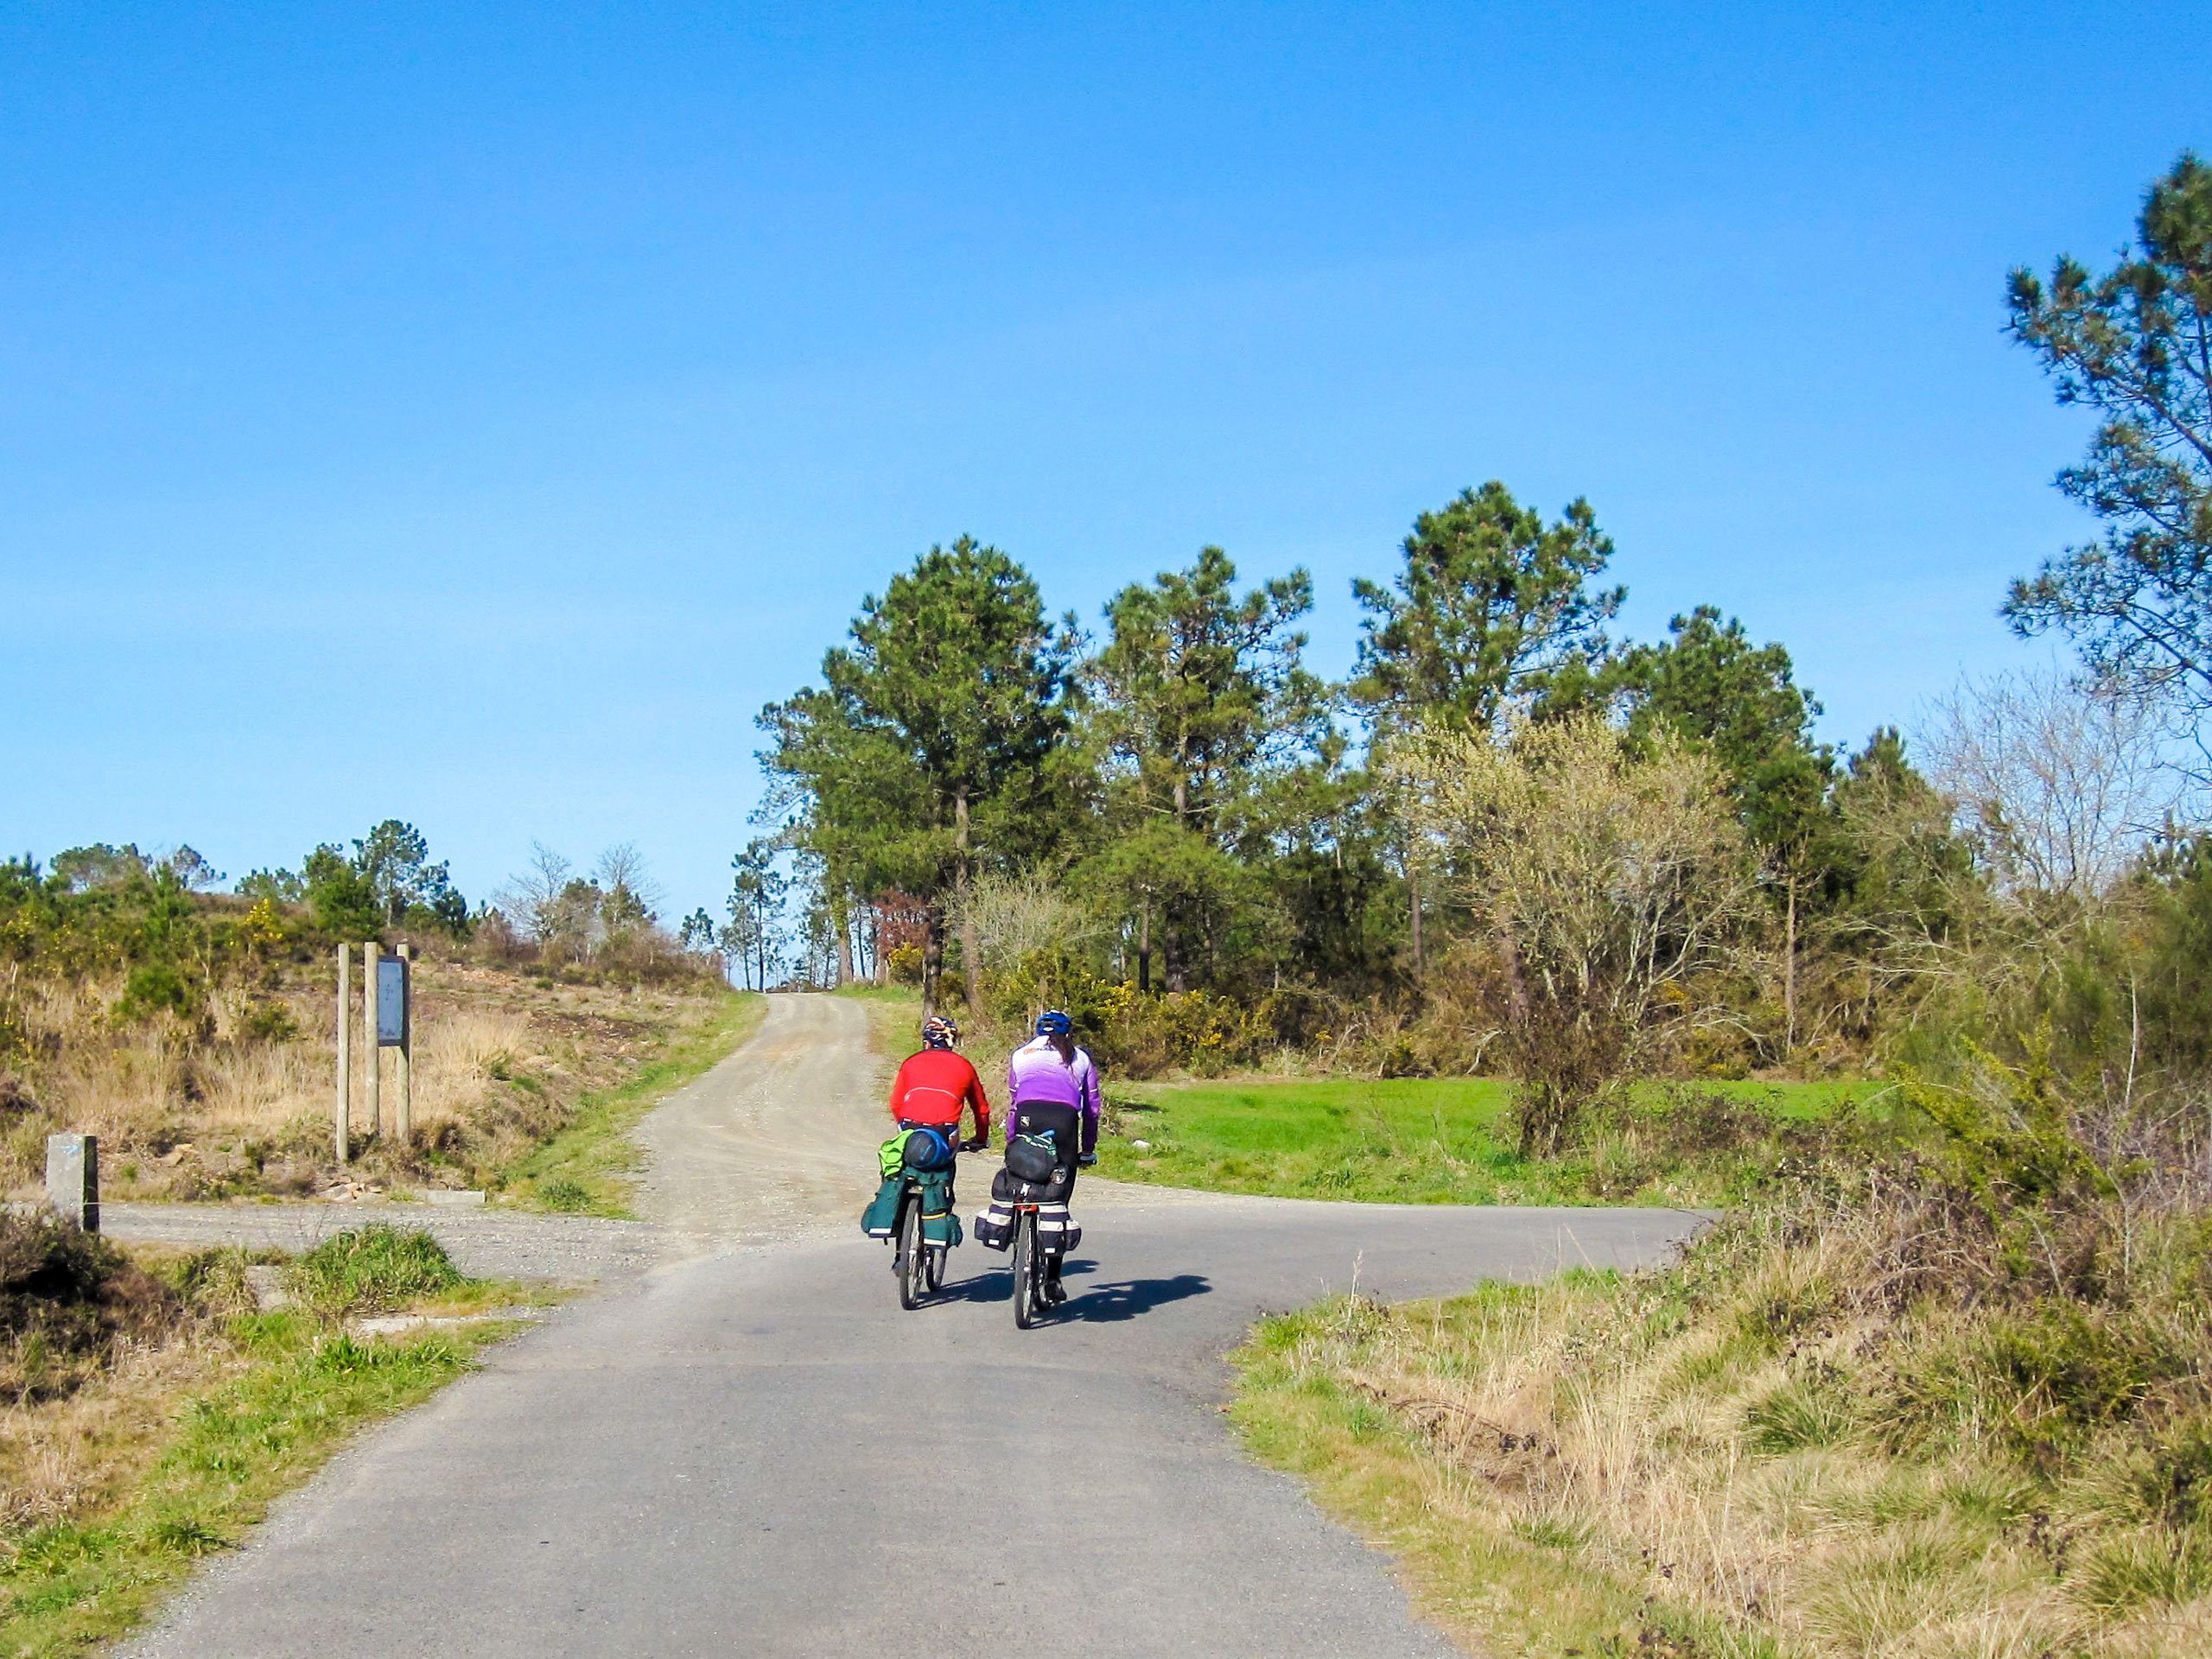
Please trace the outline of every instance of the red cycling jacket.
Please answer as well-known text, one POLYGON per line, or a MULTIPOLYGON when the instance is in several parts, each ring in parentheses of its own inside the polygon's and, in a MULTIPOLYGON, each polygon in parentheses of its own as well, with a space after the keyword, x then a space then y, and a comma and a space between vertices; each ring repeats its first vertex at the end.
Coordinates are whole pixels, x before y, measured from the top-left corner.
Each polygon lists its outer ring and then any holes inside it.
POLYGON ((978 1139, 988 1140, 991 1110, 974 1065, 960 1054, 949 1049, 925 1049, 903 1062, 891 1090, 889 1106, 892 1117, 900 1123, 928 1126, 953 1131, 956 1140, 963 1105, 972 1105, 976 1115, 978 1139))

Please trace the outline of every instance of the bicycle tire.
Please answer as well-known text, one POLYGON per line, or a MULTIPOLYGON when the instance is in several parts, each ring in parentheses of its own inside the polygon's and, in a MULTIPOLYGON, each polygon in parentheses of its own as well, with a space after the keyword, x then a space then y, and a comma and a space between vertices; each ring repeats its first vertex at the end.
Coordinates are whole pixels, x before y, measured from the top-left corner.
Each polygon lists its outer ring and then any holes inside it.
POLYGON ((910 1193, 902 1207, 899 1236, 899 1292, 901 1308, 910 1311, 918 1306, 926 1271, 922 1258, 925 1250, 921 1224, 921 1200, 918 1193, 910 1193))
POLYGON ((1034 1324, 1036 1311, 1036 1233, 1033 1216, 1024 1211, 1017 1213, 1013 1262, 1014 1318, 1018 1329, 1027 1330, 1034 1324))
POLYGON ((935 1294, 942 1289, 949 1253, 949 1247, 928 1244, 925 1248, 925 1281, 927 1291, 935 1294))

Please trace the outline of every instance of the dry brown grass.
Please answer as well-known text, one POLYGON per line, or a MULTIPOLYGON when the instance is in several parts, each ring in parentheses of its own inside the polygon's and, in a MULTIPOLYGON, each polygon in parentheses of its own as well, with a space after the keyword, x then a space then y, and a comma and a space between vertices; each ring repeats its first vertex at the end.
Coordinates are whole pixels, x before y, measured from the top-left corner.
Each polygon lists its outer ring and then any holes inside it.
POLYGON ((61 1400, 0 1404, 0 1536, 75 1518, 103 1504, 140 1477, 156 1455, 183 1394, 209 1385, 245 1362, 241 1352, 194 1323, 181 1327, 162 1341, 133 1343, 120 1348, 107 1371, 61 1400))
MULTIPOLYGON (((29 1058, 18 1062, 12 1112, 0 1095, 0 1194, 28 1198, 42 1180, 44 1136, 63 1128, 101 1136, 104 1190, 111 1198, 302 1195, 326 1187, 340 1174, 330 1141, 336 1014, 326 966, 289 963, 213 994, 204 1018, 188 1026, 168 1016, 119 1021, 120 978, 56 983, 17 975, 3 990, 29 1058)), ((712 1018, 721 1001, 709 987, 564 984, 463 959, 417 961, 411 1144, 401 1147, 390 1135, 397 1104, 395 1056, 385 1059, 383 1135, 372 1139, 361 1047, 357 1036, 351 1118, 358 1141, 348 1177, 381 1185, 485 1185, 561 1128, 582 1095, 618 1084, 671 1043, 712 1018)))
MULTIPOLYGON (((2020 1366, 2027 1332, 2060 1329, 2033 1303, 2017 1310, 1962 1291, 1974 1241, 1933 1238, 1961 1276, 1947 1294, 1903 1285, 1897 1213, 1837 1212, 1823 1228, 1739 1229, 1689 1289, 1662 1274, 1617 1284, 1592 1276, 1539 1288, 1490 1287, 1455 1301, 1395 1309, 1355 1300, 1271 1323, 1244 1357, 1243 1419, 1259 1449, 1314 1478, 1326 1497, 1408 1554, 1441 1605, 1470 1606, 1470 1575, 1507 1589, 1513 1611, 1486 1605, 1465 1621, 1484 1637, 1552 1643, 1632 1637, 1659 1652, 1896 1659, 2197 1658, 2212 1650, 2212 1569, 2182 1446, 2202 1429, 2201 1392, 2190 1380, 2123 1383, 2135 1413, 2069 1431, 2056 1426, 2079 1378, 2008 1393, 1990 1355, 2020 1366), (2153 1488, 2180 1495, 2163 1510, 2143 1495, 2153 1488)), ((2203 1351, 2203 1310, 2184 1279, 2174 1309, 2158 1306, 2159 1252, 2202 1252, 2194 1222, 2171 1218, 2135 1236, 2137 1287, 2105 1351, 2116 1369, 2155 1353, 2203 1351)), ((2082 1349, 2053 1362, 2080 1367, 2082 1349)))

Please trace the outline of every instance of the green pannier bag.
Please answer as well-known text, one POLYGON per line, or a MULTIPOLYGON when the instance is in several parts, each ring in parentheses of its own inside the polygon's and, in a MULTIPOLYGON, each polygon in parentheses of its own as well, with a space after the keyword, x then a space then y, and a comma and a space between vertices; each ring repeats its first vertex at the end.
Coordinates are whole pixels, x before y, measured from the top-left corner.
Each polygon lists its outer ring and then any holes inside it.
POLYGON ((871 1238, 887 1238, 893 1236, 897 1223, 899 1203, 905 1186, 904 1178, 902 1173, 894 1175, 884 1181, 878 1193, 864 1210, 860 1222, 863 1230, 871 1238))
POLYGON ((950 1172, 909 1172, 919 1191, 923 1237, 927 1243, 956 1247, 964 1241, 958 1217, 953 1209, 954 1195, 950 1172))

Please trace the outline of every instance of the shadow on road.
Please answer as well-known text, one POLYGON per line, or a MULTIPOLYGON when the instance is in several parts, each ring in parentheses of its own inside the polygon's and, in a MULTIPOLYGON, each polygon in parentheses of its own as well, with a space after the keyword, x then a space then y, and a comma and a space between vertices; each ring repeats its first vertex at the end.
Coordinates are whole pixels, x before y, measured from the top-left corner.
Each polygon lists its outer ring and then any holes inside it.
POLYGON ((1211 1293, 1212 1287, 1205 1276, 1195 1274, 1179 1274, 1168 1278, 1136 1280, 1089 1286, 1071 1293, 1071 1299, 1060 1312, 1062 1316, 1088 1322, 1115 1322, 1133 1319, 1163 1305, 1211 1293))
MULTIPOLYGON (((1158 1306, 1211 1292, 1211 1282, 1203 1274, 1182 1274, 1166 1278, 1081 1285, 1075 1282, 1096 1273, 1096 1265, 1085 1259, 1068 1261, 1062 1272, 1071 1294, 1066 1305, 1046 1317, 1096 1322, 1116 1322, 1135 1318, 1158 1306)), ((926 1305, 1005 1303, 1013 1294, 1010 1268, 998 1268, 949 1283, 928 1299, 926 1305)))
POLYGON ((931 1295, 924 1306, 940 1304, 1004 1302, 1011 1296, 1011 1274, 1008 1269, 1000 1268, 957 1281, 949 1281, 941 1290, 931 1295))

